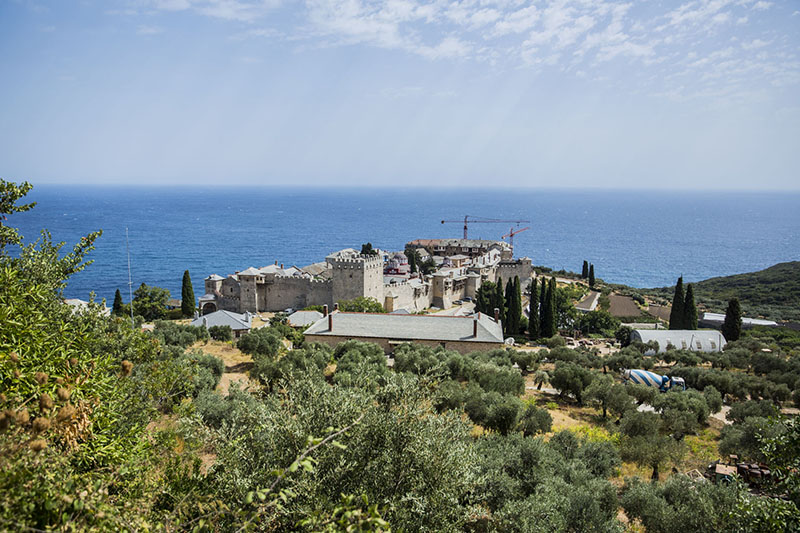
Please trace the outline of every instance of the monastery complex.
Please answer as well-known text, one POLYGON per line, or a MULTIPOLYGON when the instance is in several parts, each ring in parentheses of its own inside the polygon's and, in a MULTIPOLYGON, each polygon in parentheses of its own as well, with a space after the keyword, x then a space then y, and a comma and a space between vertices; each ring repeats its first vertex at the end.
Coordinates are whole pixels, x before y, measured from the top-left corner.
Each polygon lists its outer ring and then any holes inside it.
POLYGON ((374 250, 375 254, 365 255, 354 249, 345 249, 328 255, 324 261, 301 268, 294 266, 285 268, 277 263, 260 268, 251 267, 224 277, 214 274, 205 279, 205 294, 198 300, 202 315, 220 310, 256 313, 300 309, 313 305, 327 305, 332 309, 334 303, 359 297, 373 298, 382 304, 387 312, 405 310, 412 313, 432 307, 449 308, 454 301, 474 297, 482 282, 519 277, 524 288, 533 274, 531 258, 514 259, 512 245, 502 241, 463 239, 420 239, 409 242, 406 247, 418 250, 423 261, 431 259, 436 263, 436 270, 428 275, 411 272, 405 253, 374 250))

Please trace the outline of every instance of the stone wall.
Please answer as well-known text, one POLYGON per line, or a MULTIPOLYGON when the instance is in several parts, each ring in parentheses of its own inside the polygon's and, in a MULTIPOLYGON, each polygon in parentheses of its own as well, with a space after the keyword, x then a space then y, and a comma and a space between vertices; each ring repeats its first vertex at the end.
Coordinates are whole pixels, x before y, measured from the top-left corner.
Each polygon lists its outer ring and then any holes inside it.
POLYGON ((351 300, 360 297, 371 297, 382 303, 384 299, 383 282, 383 260, 378 256, 361 256, 353 259, 328 259, 332 272, 332 296, 334 301, 351 300))
POLYGON ((413 285, 405 283, 388 284, 384 286, 385 296, 384 300, 379 300, 384 304, 384 308, 389 312, 401 309, 407 309, 411 312, 421 311, 431 306, 433 295, 430 284, 417 285, 413 285))
POLYGON ((332 289, 332 284, 330 280, 320 281, 298 277, 285 277, 272 275, 267 277, 264 284, 258 286, 259 310, 271 312, 282 311, 287 308, 300 309, 313 305, 328 305, 332 309, 333 304, 332 289))
POLYGON ((495 276, 495 281, 498 277, 502 277, 504 285, 511 279, 517 276, 520 278, 521 286, 524 289, 530 283, 530 279, 533 275, 532 261, 528 258, 522 258, 514 261, 506 261, 500 262, 497 268, 495 276))
POLYGON ((243 276, 239 275, 240 299, 240 313, 247 311, 254 313, 265 310, 257 307, 257 281, 256 276, 243 276))
POLYGON ((220 295, 217 299, 217 306, 218 310, 225 310, 238 313, 245 311, 240 309, 240 285, 238 281, 232 278, 226 278, 221 282, 220 295))

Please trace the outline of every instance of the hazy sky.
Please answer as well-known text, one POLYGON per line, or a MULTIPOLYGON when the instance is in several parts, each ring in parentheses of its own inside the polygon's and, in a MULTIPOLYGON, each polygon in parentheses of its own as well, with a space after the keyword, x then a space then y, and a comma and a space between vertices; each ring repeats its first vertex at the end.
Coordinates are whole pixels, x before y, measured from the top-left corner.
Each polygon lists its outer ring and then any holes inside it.
POLYGON ((420 186, 433 185, 759 189, 800 188, 800 1, 728 0, 673 2, 457 0, 0 0, 0 175, 6 179, 51 182, 420 186))

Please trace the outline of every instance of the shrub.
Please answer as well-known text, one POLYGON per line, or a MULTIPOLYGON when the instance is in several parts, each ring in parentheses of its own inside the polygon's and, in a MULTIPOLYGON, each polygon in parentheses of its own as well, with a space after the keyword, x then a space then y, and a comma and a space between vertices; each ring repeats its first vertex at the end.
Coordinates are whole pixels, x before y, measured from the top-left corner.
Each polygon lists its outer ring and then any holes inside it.
POLYGON ((550 431, 552 427, 552 417, 549 412, 545 409, 530 405, 526 408, 520 419, 519 428, 525 437, 535 435, 539 433, 546 433, 550 431))
POLYGON ((180 346, 185 348, 193 344, 198 341, 207 341, 209 337, 207 330, 203 327, 198 327, 187 325, 183 325, 168 321, 160 320, 156 320, 153 333, 163 344, 171 346, 180 346))
POLYGON ((497 401, 490 405, 485 425, 488 428, 497 431, 503 435, 507 435, 512 429, 516 427, 522 408, 522 403, 520 399, 515 396, 506 395, 499 401, 497 401))
POLYGON ((478 383, 485 392, 493 391, 502 394, 508 394, 519 395, 524 393, 525 381, 518 369, 506 367, 500 367, 493 363, 481 363, 474 366, 470 376, 471 381, 478 383))
POLYGON ((737 402, 732 405, 730 410, 725 417, 734 423, 742 423, 747 417, 756 417, 765 418, 777 416, 778 411, 772 402, 764 400, 750 400, 742 402, 737 402))
POLYGON ((228 341, 232 341, 233 337, 233 333, 231 327, 226 325, 218 325, 208 328, 209 336, 213 339, 219 341, 227 342, 228 341))
POLYGON ((566 342, 564 338, 556 334, 555 336, 548 338, 542 340, 542 343, 550 349, 566 346, 566 342))
POLYGON ((237 346, 242 352, 253 355, 255 360, 256 356, 263 356, 270 359, 274 359, 279 353, 282 347, 282 336, 272 328, 260 328, 242 336, 237 343, 237 346))

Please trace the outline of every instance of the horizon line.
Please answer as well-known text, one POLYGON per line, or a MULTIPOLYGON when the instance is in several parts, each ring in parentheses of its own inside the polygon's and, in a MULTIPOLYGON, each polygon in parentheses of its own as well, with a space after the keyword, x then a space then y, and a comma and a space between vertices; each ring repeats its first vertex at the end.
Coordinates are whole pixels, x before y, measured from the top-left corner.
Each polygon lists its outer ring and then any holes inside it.
POLYGON ((159 189, 175 188, 180 189, 267 189, 290 190, 361 190, 365 191, 430 190, 451 191, 455 190, 476 191, 518 191, 522 190, 537 191, 604 192, 680 192, 733 194, 748 193, 777 193, 800 194, 800 187, 796 188, 762 188, 700 187, 696 188, 676 187, 643 187, 615 186, 609 187, 569 185, 550 186, 544 185, 499 185, 493 186, 465 184, 461 185, 394 185, 372 184, 361 185, 349 184, 320 184, 312 185, 306 184, 236 183, 202 183, 194 184, 175 182, 157 182, 153 183, 131 182, 100 183, 90 181, 66 182, 46 181, 32 181, 24 179, 16 182, 28 181, 33 187, 33 191, 39 186, 73 187, 77 188, 92 187, 102 188, 159 189))

